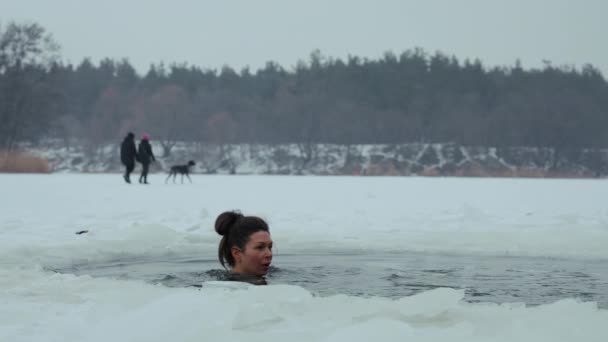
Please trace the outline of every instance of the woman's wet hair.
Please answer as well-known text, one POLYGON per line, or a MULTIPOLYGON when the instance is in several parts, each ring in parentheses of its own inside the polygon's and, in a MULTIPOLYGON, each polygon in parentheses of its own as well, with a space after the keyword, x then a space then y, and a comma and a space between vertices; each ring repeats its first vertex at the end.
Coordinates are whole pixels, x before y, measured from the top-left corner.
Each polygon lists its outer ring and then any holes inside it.
POLYGON ((226 268, 226 262, 230 267, 234 267, 235 261, 230 250, 235 246, 244 251, 246 245, 249 240, 251 235, 259 231, 264 231, 269 232, 268 224, 261 218, 254 216, 245 216, 239 212, 233 211, 228 211, 220 214, 215 221, 215 231, 222 236, 219 246, 218 255, 219 260, 223 267, 226 268))

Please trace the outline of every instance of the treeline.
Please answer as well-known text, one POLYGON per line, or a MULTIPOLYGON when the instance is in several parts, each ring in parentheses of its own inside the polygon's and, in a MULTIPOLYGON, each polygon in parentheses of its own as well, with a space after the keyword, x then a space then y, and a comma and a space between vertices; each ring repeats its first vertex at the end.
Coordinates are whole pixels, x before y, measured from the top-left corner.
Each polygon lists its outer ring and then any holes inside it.
POLYGON ((518 64, 506 67, 486 67, 479 61, 459 60, 455 57, 439 53, 430 54, 421 49, 407 50, 399 54, 389 53, 378 59, 369 59, 352 56, 344 60, 325 57, 318 50, 289 70, 271 61, 259 70, 225 68, 212 70, 184 64, 152 65, 144 75, 138 74, 128 60, 104 60, 97 64, 85 60, 75 65, 62 62, 51 37, 37 24, 10 24, 4 29, 0 28, 0 144, 6 148, 23 141, 37 142, 42 138, 61 138, 68 144, 74 138, 96 146, 121 139, 127 131, 150 133, 154 140, 162 141, 167 154, 176 140, 219 143, 298 143, 303 144, 326 143, 351 144, 421 142, 451 142, 463 145, 498 146, 527 146, 563 148, 591 148, 608 146, 608 84, 600 71, 588 64, 581 68, 554 66, 548 62, 540 69, 524 69, 518 64))

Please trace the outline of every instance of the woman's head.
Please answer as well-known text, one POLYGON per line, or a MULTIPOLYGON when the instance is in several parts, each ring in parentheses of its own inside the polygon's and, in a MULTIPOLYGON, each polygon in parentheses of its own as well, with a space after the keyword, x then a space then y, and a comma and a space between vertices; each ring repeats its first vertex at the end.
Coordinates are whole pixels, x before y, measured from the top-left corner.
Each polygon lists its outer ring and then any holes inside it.
POLYGON ((215 222, 215 229, 218 234, 222 236, 219 247, 218 254, 219 260, 223 267, 226 267, 226 262, 234 272, 262 276, 266 274, 272 260, 272 241, 267 223, 263 219, 253 216, 245 216, 237 212, 224 212, 218 216, 215 222))

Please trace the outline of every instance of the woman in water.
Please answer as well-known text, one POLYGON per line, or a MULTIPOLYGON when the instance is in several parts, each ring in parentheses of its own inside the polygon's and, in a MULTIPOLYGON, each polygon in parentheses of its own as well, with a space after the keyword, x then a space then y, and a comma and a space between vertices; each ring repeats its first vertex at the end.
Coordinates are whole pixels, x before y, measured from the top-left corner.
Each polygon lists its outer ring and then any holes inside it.
POLYGON ((245 216, 240 213, 231 211, 222 213, 218 216, 215 222, 215 229, 218 234, 222 236, 219 246, 218 255, 219 260, 223 267, 227 269, 226 263, 230 269, 225 280, 247 282, 256 285, 266 285, 266 281, 264 277, 268 272, 272 259, 272 250, 273 242, 270 235, 268 225, 263 219, 253 216, 245 216))

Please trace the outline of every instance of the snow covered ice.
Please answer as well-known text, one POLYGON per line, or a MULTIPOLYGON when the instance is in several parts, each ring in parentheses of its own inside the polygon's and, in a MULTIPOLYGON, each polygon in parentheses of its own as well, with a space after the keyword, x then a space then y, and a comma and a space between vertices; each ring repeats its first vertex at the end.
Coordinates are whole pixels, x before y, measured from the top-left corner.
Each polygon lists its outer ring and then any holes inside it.
MULTIPOLYGON (((352 177, 193 176, 193 184, 163 184, 165 175, 151 174, 152 186, 126 185, 119 175, 76 174, 0 175, 0 341, 190 341, 213 340, 367 341, 371 339, 431 341, 608 341, 608 311, 595 301, 582 300, 583 296, 557 293, 549 302, 539 305, 524 302, 473 302, 466 300, 465 289, 440 287, 401 297, 349 293, 319 294, 315 289, 276 281, 266 288, 206 281, 201 287, 170 287, 146 281, 136 273, 124 278, 65 271, 79 265, 106 265, 122 261, 174 260, 182 256, 198 256, 211 261, 215 258, 219 237, 212 229, 215 217, 224 210, 235 209, 267 219, 277 248, 273 264, 281 270, 314 254, 327 261, 340 254, 342 264, 352 260, 360 270, 372 269, 365 256, 393 254, 392 258, 380 259, 380 263, 396 263, 404 252, 466 259, 470 267, 496 257, 516 257, 534 270, 535 262, 569 265, 599 264, 608 258, 608 210, 603 202, 608 184, 597 180, 566 180, 352 177), (87 234, 75 235, 79 230, 89 230, 87 234)), ((585 272, 598 280, 588 286, 600 298, 608 297, 608 275, 596 266, 585 272)), ((141 264, 135 271, 147 271, 141 264)), ((147 267, 159 267, 160 261, 147 267)))

